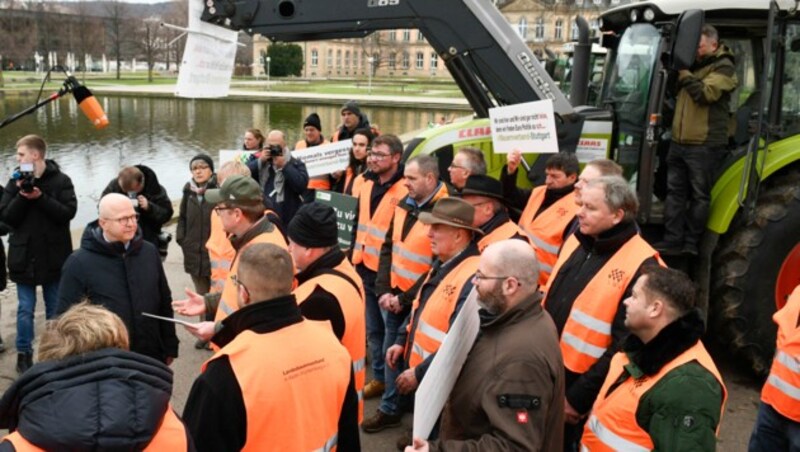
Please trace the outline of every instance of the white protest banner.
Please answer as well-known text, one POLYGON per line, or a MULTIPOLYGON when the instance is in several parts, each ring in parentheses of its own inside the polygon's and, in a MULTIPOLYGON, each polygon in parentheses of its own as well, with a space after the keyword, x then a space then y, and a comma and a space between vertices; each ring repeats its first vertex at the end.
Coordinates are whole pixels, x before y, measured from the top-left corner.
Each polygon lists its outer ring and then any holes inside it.
POLYGON ((352 140, 348 139, 343 141, 311 147, 306 149, 292 151, 291 156, 300 160, 305 164, 309 177, 313 177, 326 174, 345 169, 349 161, 349 154, 352 147, 352 140))
POLYGON ((473 288, 437 352, 415 394, 413 426, 413 436, 425 439, 429 436, 459 375, 462 368, 479 332, 480 322, 478 312, 477 291, 473 288))
POLYGON ((493 108, 489 111, 494 153, 498 154, 511 152, 518 149, 525 153, 555 153, 559 151, 556 132, 553 102, 549 99, 493 108))
POLYGON ((238 32, 225 29, 221 27, 200 21, 203 9, 203 2, 189 1, 189 30, 175 93, 177 97, 200 98, 215 98, 227 96, 234 67, 234 61, 236 53, 238 32))

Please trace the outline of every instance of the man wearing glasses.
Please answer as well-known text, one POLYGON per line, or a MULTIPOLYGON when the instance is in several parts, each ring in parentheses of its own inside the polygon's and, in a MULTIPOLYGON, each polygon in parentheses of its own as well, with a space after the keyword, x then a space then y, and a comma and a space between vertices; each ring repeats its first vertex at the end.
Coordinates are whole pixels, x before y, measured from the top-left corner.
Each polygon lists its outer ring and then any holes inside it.
POLYGON ((374 379, 367 383, 364 390, 364 397, 368 399, 383 394, 385 386, 384 380, 383 349, 386 311, 380 309, 375 291, 376 274, 379 267, 379 256, 397 205, 408 193, 403 177, 404 167, 400 162, 403 151, 402 143, 398 137, 386 134, 374 139, 372 149, 368 153, 367 160, 368 170, 364 175, 364 180, 359 192, 357 227, 351 259, 364 284, 366 299, 366 318, 367 338, 374 379))
POLYGON ((131 351, 154 358, 168 364, 178 356, 178 340, 173 323, 142 316, 142 312, 172 318, 171 294, 157 248, 152 243, 145 241, 137 225, 138 215, 128 197, 114 192, 102 197, 99 206, 99 219, 87 225, 81 240, 81 246, 67 260, 63 267, 58 299, 58 314, 62 313, 88 297, 92 303, 101 305, 118 315, 123 320, 129 333, 131 351))
POLYGON ((448 169, 451 184, 459 191, 465 187, 467 180, 470 176, 481 175, 486 175, 487 171, 487 167, 483 153, 480 149, 469 147, 465 147, 458 150, 451 163, 448 169))

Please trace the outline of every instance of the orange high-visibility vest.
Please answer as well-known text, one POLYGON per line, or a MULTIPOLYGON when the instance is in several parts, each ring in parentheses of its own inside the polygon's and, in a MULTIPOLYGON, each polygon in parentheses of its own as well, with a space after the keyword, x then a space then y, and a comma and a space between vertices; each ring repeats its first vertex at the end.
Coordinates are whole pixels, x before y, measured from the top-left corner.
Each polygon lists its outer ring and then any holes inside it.
MULTIPOLYGON (((398 204, 395 208, 392 231, 392 246, 390 284, 391 288, 404 292, 410 289, 418 279, 425 275, 430 269, 433 258, 430 241, 428 237, 429 226, 422 223, 416 218, 404 240, 402 236, 405 222, 409 212, 398 204)), ((427 203, 432 205, 440 199, 448 196, 447 186, 441 183, 441 187, 427 203)))
POLYGON ((520 217, 519 225, 528 234, 536 248, 536 253, 540 268, 539 285, 543 287, 547 282, 559 255, 559 250, 563 242, 562 237, 565 229, 574 217, 578 207, 575 203, 575 196, 573 192, 561 198, 542 212, 534 220, 534 216, 544 201, 546 191, 546 187, 541 186, 534 189, 525 208, 520 217))
POLYGON ((359 403, 359 424, 363 418, 363 388, 365 384, 366 370, 365 364, 366 348, 365 295, 362 280, 348 260, 343 258, 343 262, 336 266, 331 273, 324 273, 306 281, 293 291, 299 305, 306 301, 318 286, 333 295, 337 300, 342 310, 345 321, 345 331, 341 341, 350 354, 355 378, 355 388, 357 392, 359 403))
MULTIPOLYGON (((477 270, 480 256, 471 256, 466 258, 448 273, 430 295, 425 304, 416 325, 409 361, 410 368, 414 368, 429 356, 437 351, 449 330, 449 321, 456 307, 458 299, 464 286, 473 276, 477 270)), ((412 304, 411 320, 413 320, 420 305, 419 293, 412 304)), ((413 330, 410 322, 408 328, 409 333, 413 330)), ((430 273, 426 281, 430 278, 430 273)))
POLYGON ((800 285, 791 294, 785 306, 773 315, 773 320, 778 326, 776 351, 768 379, 762 389, 761 400, 773 408, 782 415, 796 422, 800 422, 800 327, 798 327, 798 318, 800 314, 800 285))
MULTIPOLYGON (((330 190, 331 186, 329 175, 325 174, 317 176, 310 177, 307 187, 309 189, 330 190)), ((295 145, 295 150, 303 150, 309 147, 304 139, 299 141, 295 145)), ((327 140, 322 140, 324 141, 314 146, 327 144, 331 143, 327 140)))
POLYGON ((260 451, 266 448, 277 451, 300 450, 304 451, 319 450, 330 451, 336 449, 338 437, 338 422, 350 380, 352 364, 348 352, 338 341, 327 324, 305 320, 270 333, 260 334, 247 330, 240 333, 201 367, 204 373, 209 362, 226 354, 243 395, 247 422, 246 430, 247 434, 243 451, 260 451))
POLYGON ((380 250, 386 239, 387 232, 394 213, 394 209, 398 202, 407 195, 408 191, 404 184, 404 178, 400 178, 389 189, 381 199, 373 215, 370 215, 371 194, 375 181, 366 179, 361 188, 359 196, 359 215, 356 236, 353 247, 352 262, 355 265, 362 263, 371 271, 376 272, 378 268, 380 250))
MULTIPOLYGON (((278 228, 273 225, 272 231, 259 234, 255 237, 236 253, 233 260, 228 276, 225 281, 220 301, 215 316, 215 322, 220 322, 239 309, 238 304, 238 299, 237 286, 233 281, 232 277, 237 274, 239 258, 242 251, 252 244, 265 243, 275 244, 283 249, 288 249, 287 245, 283 236, 278 228)), ((269 221, 265 219, 262 221, 269 221)))
POLYGON ((352 168, 348 166, 345 172, 345 183, 344 187, 343 194, 355 197, 358 197, 365 181, 363 174, 355 174, 352 168))
POLYGON ((520 236, 525 238, 528 243, 530 244, 532 249, 536 250, 536 249, 527 233, 509 219, 507 222, 496 228, 488 234, 481 236, 477 243, 479 251, 482 253, 485 248, 494 243, 520 236))
POLYGON ((647 431, 640 427, 636 419, 636 412, 641 398, 667 374, 676 368, 695 360, 713 375, 719 383, 723 391, 723 399, 720 409, 720 423, 717 427, 718 434, 727 395, 727 391, 722 379, 713 361, 700 341, 667 364, 656 375, 638 379, 629 377, 609 394, 608 391, 611 385, 615 383, 625 370, 624 366, 629 363, 627 356, 621 352, 616 354, 612 359, 606 379, 591 412, 591 416, 586 423, 581 441, 583 451, 651 451, 656 447, 647 431))
POLYGON ((205 244, 209 254, 211 272, 210 281, 211 279, 210 293, 222 293, 231 265, 236 253, 222 225, 219 215, 211 214, 211 226, 209 238, 205 244))
MULTIPOLYGON (((166 451, 175 452, 188 450, 188 446, 187 433, 185 427, 170 405, 167 409, 158 430, 156 431, 149 444, 144 449, 145 452, 157 452, 166 451)), ((36 446, 22 436, 18 430, 7 435, 2 439, 11 442, 17 452, 38 452, 46 450, 36 446)))
MULTIPOLYGON (((658 253, 637 234, 627 241, 592 278, 574 302, 569 316, 561 334, 560 344, 565 367, 575 373, 582 374, 591 368, 605 352, 612 342, 612 323, 627 287, 644 261, 652 257, 658 258, 658 253)), ((556 278, 561 267, 580 245, 577 238, 572 234, 567 240, 555 266, 549 285, 556 278)), ((542 305, 551 302, 546 294, 542 305)))

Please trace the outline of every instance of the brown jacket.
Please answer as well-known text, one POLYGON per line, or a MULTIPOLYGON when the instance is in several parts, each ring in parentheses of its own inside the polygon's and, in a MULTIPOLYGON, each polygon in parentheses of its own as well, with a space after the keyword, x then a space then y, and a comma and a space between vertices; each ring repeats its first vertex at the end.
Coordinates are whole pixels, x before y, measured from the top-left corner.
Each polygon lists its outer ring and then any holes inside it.
POLYGON ((537 295, 526 300, 498 317, 490 317, 481 310, 481 327, 479 335, 467 359, 444 408, 439 440, 431 443, 431 451, 467 451, 490 450, 563 451, 564 371, 556 329, 551 318, 541 307, 541 296, 537 295))

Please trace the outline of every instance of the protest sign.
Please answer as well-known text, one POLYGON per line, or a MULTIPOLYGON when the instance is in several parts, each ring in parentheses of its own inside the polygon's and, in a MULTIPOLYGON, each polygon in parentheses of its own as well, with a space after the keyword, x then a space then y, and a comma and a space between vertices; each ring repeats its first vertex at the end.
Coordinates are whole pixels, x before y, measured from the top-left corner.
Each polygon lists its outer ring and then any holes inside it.
POLYGON ((327 144, 320 145, 300 150, 295 150, 291 152, 292 157, 300 160, 305 164, 309 177, 313 177, 328 174, 336 171, 343 170, 347 167, 349 160, 349 154, 352 147, 352 140, 348 139, 343 141, 327 144))
POLYGON ((518 149, 524 153, 555 153, 559 151, 555 123, 555 118, 552 100, 544 100, 493 108, 489 110, 491 128, 494 153, 498 154, 511 152, 518 149))
POLYGON ((353 197, 334 192, 322 190, 316 190, 316 201, 331 206, 335 210, 337 218, 338 234, 339 245, 341 249, 349 249, 352 245, 354 234, 355 222, 358 205, 358 198, 353 197))

